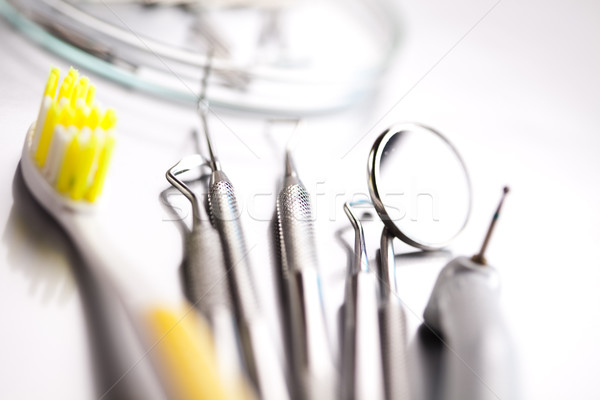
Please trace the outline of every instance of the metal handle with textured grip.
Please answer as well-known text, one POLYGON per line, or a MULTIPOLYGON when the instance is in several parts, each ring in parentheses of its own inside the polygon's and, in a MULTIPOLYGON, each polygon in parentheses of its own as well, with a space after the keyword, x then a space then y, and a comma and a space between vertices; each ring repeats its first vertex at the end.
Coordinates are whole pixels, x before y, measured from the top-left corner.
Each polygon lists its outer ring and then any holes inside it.
POLYGON ((277 210, 282 256, 286 289, 288 293, 288 311, 292 350, 293 371, 299 396, 303 399, 335 399, 337 374, 333 363, 322 306, 320 284, 317 264, 316 247, 309 194, 296 178, 296 182, 287 182, 278 197, 277 210))
POLYGON ((379 314, 380 318, 381 340, 386 398, 389 399, 406 400, 410 399, 410 383, 407 375, 409 362, 408 357, 408 353, 406 321, 406 315, 403 306, 397 298, 390 297, 381 304, 379 314))
POLYGON ((209 318, 212 309, 219 308, 231 309, 231 302, 227 284, 226 270, 223 258, 223 254, 218 235, 209 222, 205 221, 204 223, 196 224, 193 229, 186 237, 186 257, 183 267, 183 277, 185 291, 188 298, 192 303, 205 317, 209 318))
POLYGON ((499 300, 499 276, 494 268, 476 263, 465 257, 458 257, 449 263, 441 272, 435 285, 430 299, 424 313, 425 321, 429 326, 442 334, 445 344, 443 394, 444 399, 453 400, 478 400, 519 399, 515 354, 510 336, 501 314, 499 300))
POLYGON ((296 183, 291 185, 286 185, 281 191, 278 197, 277 206, 277 211, 280 233, 285 257, 284 261, 288 270, 294 270, 298 271, 310 268, 316 268, 317 262, 316 249, 312 216, 309 194, 301 184, 296 183))
POLYGON ((240 213, 233 185, 222 171, 215 171, 211 176, 209 188, 209 205, 213 222, 218 231, 228 272, 232 277, 233 298, 241 316, 245 319, 252 319, 258 312, 258 306, 251 275, 251 263, 240 219, 240 213))
POLYGON ((209 186, 209 202, 213 223, 218 230, 228 272, 231 277, 232 293, 237 316, 245 362, 249 373, 256 385, 261 398, 267 400, 284 400, 289 398, 282 366, 269 332, 267 321, 260 311, 257 298, 251 276, 251 265, 248 251, 240 220, 240 214, 233 185, 222 171, 218 170, 212 173, 209 186))
POLYGON ((183 266, 184 284, 187 297, 201 314, 207 319, 210 324, 213 334, 214 347, 220 376, 226 384, 225 388, 229 399, 252 400, 256 398, 251 386, 245 375, 238 344, 238 333, 229 293, 226 270, 223 258, 222 250, 216 230, 206 220, 194 225, 193 229, 186 238, 186 259, 183 266))

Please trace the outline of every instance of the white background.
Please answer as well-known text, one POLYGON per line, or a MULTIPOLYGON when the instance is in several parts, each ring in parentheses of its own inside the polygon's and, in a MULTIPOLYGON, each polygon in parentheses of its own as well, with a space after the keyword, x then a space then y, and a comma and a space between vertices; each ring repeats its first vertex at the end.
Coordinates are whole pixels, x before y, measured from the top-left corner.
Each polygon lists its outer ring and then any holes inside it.
MULTIPOLYGON (((456 254, 476 252, 504 183, 512 189, 486 258, 499 269, 503 280, 503 306, 517 344, 525 399, 599 399, 597 375, 600 370, 600 266, 597 249, 600 238, 599 184, 600 116, 600 3, 592 1, 461 1, 406 1, 401 4, 404 36, 401 50, 377 94, 349 112, 309 119, 296 151, 297 166, 309 191, 320 194, 316 199, 321 266, 327 290, 325 296, 331 328, 335 332, 335 312, 341 301, 347 254, 335 235, 338 230, 349 227, 340 205, 354 193, 366 193, 366 157, 373 139, 395 121, 419 121, 442 130, 457 146, 470 169, 474 190, 474 210, 466 232, 449 248, 456 254)), ((69 65, 25 40, 4 21, 0 21, 0 122, 0 188, 0 398, 88 399, 100 397, 94 388, 90 338, 85 317, 81 287, 73 271, 81 267, 68 240, 30 200, 16 173, 25 131, 36 115, 41 92, 51 63, 66 69, 69 65)), ((189 131, 197 122, 192 110, 127 91, 95 76, 99 99, 119 110, 119 145, 109 180, 103 219, 116 246, 129 252, 152 273, 175 287, 182 252, 179 232, 157 197, 167 185, 163 172, 193 147, 189 131)), ((271 245, 267 235, 275 197, 252 195, 275 192, 281 172, 280 144, 265 133, 265 121, 245 119, 221 110, 211 124, 223 166, 240 193, 256 275, 265 288, 272 289, 271 245)), ((410 310, 409 324, 414 333, 443 258, 428 263, 397 265, 401 296, 410 310)), ((271 292, 261 291, 266 311, 274 318, 277 312, 271 292)), ((377 243, 379 225, 368 226, 369 241, 377 243)), ((412 251, 409 247, 398 244, 398 252, 412 251)), ((349 231, 342 236, 351 244, 349 231)))

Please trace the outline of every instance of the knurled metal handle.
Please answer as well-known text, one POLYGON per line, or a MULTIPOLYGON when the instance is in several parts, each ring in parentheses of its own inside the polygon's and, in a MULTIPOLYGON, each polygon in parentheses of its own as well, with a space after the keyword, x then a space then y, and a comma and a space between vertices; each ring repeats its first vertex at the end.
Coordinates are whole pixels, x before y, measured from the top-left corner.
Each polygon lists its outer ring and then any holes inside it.
POLYGON ((223 258, 223 254, 218 234, 208 221, 205 222, 196 226, 186 237, 186 256, 183 266, 184 289, 189 300, 205 317, 209 316, 212 310, 218 307, 232 308, 228 285, 227 272, 223 258))
POLYGON ((386 300, 380 307, 380 321, 382 354, 384 369, 384 375, 386 399, 410 400, 410 383, 408 375, 408 367, 409 363, 406 319, 406 315, 402 305, 398 299, 391 297, 386 300))
POLYGON ((302 185, 292 185, 284 188, 279 195, 277 205, 277 212, 278 216, 280 233, 284 250, 286 266, 290 271, 299 270, 309 267, 316 267, 317 263, 316 248, 312 215, 309 194, 302 185))
POLYGON ((240 213, 233 185, 228 180, 220 179, 210 183, 209 191, 209 202, 212 220, 219 234, 227 269, 232 278, 233 298, 242 318, 251 319, 258 311, 258 305, 251 274, 251 263, 240 219, 240 213))

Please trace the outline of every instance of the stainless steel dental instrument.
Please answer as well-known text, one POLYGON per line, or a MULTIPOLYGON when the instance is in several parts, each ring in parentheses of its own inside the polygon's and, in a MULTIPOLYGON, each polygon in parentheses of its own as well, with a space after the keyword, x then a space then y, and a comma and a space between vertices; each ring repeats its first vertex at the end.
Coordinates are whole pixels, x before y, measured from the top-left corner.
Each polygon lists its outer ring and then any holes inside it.
POLYGON ((408 350, 407 325, 405 310, 397 294, 397 289, 395 269, 395 257, 393 243, 394 236, 384 227, 381 237, 380 258, 380 302, 379 311, 385 391, 387 400, 398 399, 410 399, 410 384, 408 372, 408 350))
POLYGON ((206 103, 201 102, 199 110, 210 158, 210 165, 212 169, 209 185, 209 203, 212 221, 218 231, 230 280, 244 357, 247 369, 256 386, 261 398, 267 400, 284 400, 290 398, 281 362, 272 341, 267 322, 259 307, 257 298, 251 278, 251 263, 240 219, 240 214, 234 188, 232 184, 222 169, 214 151, 211 141, 206 119, 206 103))
POLYGON ((379 328, 377 289, 376 277, 369 267, 362 225, 353 211, 351 203, 345 202, 344 209, 355 231, 355 241, 354 258, 346 280, 346 291, 344 305, 344 330, 342 358, 342 400, 384 399, 383 377, 379 328))
POLYGON ((414 123, 401 123, 392 126, 381 134, 372 146, 368 162, 369 190, 371 199, 378 214, 390 233, 410 245, 426 250, 434 250, 445 246, 463 230, 469 218, 471 207, 471 185, 465 164, 454 146, 439 132, 430 127, 414 123))
POLYGON ((453 145, 439 132, 424 125, 412 123, 402 123, 394 125, 382 133, 376 140, 370 152, 368 162, 369 190, 373 205, 385 226, 381 236, 380 259, 380 320, 383 364, 386 395, 388 399, 408 398, 410 391, 407 366, 406 317, 401 303, 395 294, 396 285, 393 240, 396 236, 407 244, 426 250, 440 249, 459 234, 466 225, 471 210, 471 186, 465 164, 453 145))
POLYGON ((184 273, 184 283, 187 296, 192 303, 211 322, 214 310, 231 310, 231 303, 226 280, 226 271, 218 234, 212 226, 207 212, 195 193, 191 189, 179 176, 191 170, 200 168, 205 163, 200 155, 191 155, 184 158, 166 172, 166 179, 185 196, 191 202, 193 219, 192 227, 186 238, 186 255, 184 273))
POLYGON ((218 367, 221 379, 225 382, 230 398, 250 400, 256 398, 246 382, 238 346, 237 327, 228 288, 227 275, 218 234, 212 225, 204 204, 180 176, 190 171, 196 170, 207 164, 198 153, 184 158, 166 172, 166 179, 191 202, 193 219, 191 230, 186 234, 185 241, 186 256, 183 265, 183 281, 185 293, 188 299, 210 324, 213 334, 218 367))
POLYGON ((442 335, 446 350, 444 357, 442 392, 444 399, 459 400, 519 399, 517 379, 516 363, 509 333, 502 316, 499 300, 500 283, 497 270, 485 263, 484 252, 497 219, 508 188, 505 188, 502 199, 493 218, 480 253, 470 258, 462 256, 455 259, 445 266, 439 275, 424 313, 424 318, 427 325, 442 335))
POLYGON ((277 215, 285 290, 287 291, 288 312, 292 350, 292 367, 295 384, 295 391, 300 399, 309 400, 324 400, 336 398, 338 376, 333 362, 323 310, 315 240, 313 229, 312 214, 309 196, 297 173, 289 150, 286 155, 283 186, 277 198, 277 215))

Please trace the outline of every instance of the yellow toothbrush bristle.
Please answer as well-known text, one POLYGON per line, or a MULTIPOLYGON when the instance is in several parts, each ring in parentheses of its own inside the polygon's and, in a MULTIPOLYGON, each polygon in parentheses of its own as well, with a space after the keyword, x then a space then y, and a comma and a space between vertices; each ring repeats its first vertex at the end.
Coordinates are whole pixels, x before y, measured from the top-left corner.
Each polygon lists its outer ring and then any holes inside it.
POLYGON ((96 88, 95 86, 90 84, 87 92, 86 99, 86 103, 88 107, 92 107, 95 100, 95 96, 96 88))
POLYGON ((60 74, 60 70, 57 68, 52 68, 48 79, 44 93, 44 94, 53 98, 55 96, 58 83, 60 74))
POLYGON ((74 87, 77 82, 78 76, 78 71, 71 67, 67 75, 64 79, 60 88, 58 100, 64 98, 70 101, 74 87))
POLYGON ((105 114, 100 124, 101 128, 105 130, 108 130, 113 128, 116 123, 116 115, 113 109, 108 109, 105 114))
POLYGON ((80 77, 78 71, 71 67, 59 86, 60 71, 57 67, 51 69, 44 91, 44 98, 38 119, 39 128, 34 136, 35 147, 31 145, 31 154, 41 171, 50 169, 54 171, 48 179, 58 192, 74 200, 95 201, 101 192, 106 175, 115 140, 113 132, 116 121, 115 111, 111 109, 103 111, 95 104, 96 87, 85 77, 80 77), (64 132, 65 127, 72 137, 62 135, 62 139, 57 138, 56 131, 64 132))
POLYGON ((75 111, 71 108, 67 106, 62 106, 59 114, 57 124, 61 125, 65 127, 72 125, 74 118, 75 111))
POLYGON ((92 131, 96 129, 98 126, 100 122, 101 112, 99 108, 100 107, 94 106, 96 107, 92 108, 89 114, 87 119, 86 124, 92 131))
POLYGON ((54 101, 50 107, 47 113, 42 130, 38 146, 34 157, 40 167, 44 165, 46 159, 50 144, 55 125, 57 124, 59 118, 59 114, 60 110, 58 105, 54 101))
POLYGON ((114 147, 115 139, 112 133, 109 133, 105 138, 104 145, 99 155, 97 169, 91 186, 85 196, 86 200, 91 202, 95 201, 100 194, 105 180, 111 155, 114 147))
MULTIPOLYGON (((79 156, 75 165, 72 184, 70 192, 72 198, 76 200, 82 199, 88 188, 88 179, 92 169, 95 160, 98 156, 97 135, 95 132, 88 134, 86 140, 81 140, 79 144, 79 156)), ((79 135, 83 136, 83 133, 79 135)))
POLYGON ((59 92, 58 98, 59 100, 64 98, 66 99, 70 98, 71 89, 72 85, 72 78, 68 75, 63 81, 60 87, 59 92))
POLYGON ((80 150, 79 147, 78 135, 75 135, 68 146, 64 155, 63 158, 56 185, 57 190, 62 193, 67 193, 70 189, 80 150))
POLYGON ((86 112, 86 111, 83 106, 80 106, 75 108, 75 115, 74 124, 78 129, 82 129, 85 125, 87 119, 86 112))
POLYGON ((78 104, 78 102, 85 104, 87 92, 89 84, 89 80, 85 77, 82 77, 75 83, 72 91, 70 100, 71 104, 71 107, 76 107, 78 104))

